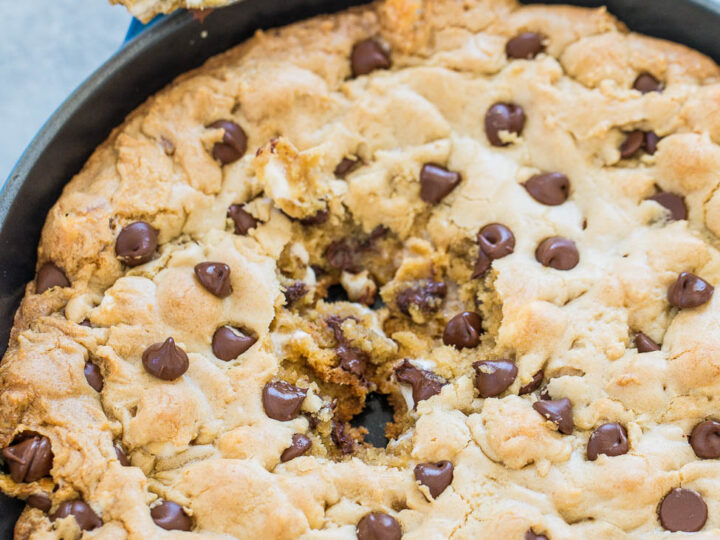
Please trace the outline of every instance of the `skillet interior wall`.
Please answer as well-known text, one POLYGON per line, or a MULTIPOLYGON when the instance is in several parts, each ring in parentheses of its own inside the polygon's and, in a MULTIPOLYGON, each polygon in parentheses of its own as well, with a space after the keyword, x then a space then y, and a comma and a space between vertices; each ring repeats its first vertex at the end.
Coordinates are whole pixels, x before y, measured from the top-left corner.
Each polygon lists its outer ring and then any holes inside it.
MULTIPOLYGON (((366 2, 358 0, 246 0, 223 10, 222 16, 209 16, 202 25, 186 13, 176 13, 136 38, 81 86, 55 114, 32 143, 10 176, 0 198, 0 337, 0 356, 5 352, 14 314, 28 281, 33 280, 38 240, 45 217, 69 179, 79 171, 92 152, 127 115, 148 97, 169 83, 178 75, 202 64, 206 59, 247 39, 258 28, 272 28, 321 13, 333 12, 366 2), (200 36, 206 30, 207 37, 200 36)), ((720 3, 713 0, 592 0, 529 2, 522 3, 571 4, 592 7, 607 5, 610 11, 635 31, 685 44, 702 52, 720 63, 720 43, 717 39, 717 30, 720 26, 720 3)), ((24 504, 0 495, 0 540, 10 540, 15 522, 24 504)))

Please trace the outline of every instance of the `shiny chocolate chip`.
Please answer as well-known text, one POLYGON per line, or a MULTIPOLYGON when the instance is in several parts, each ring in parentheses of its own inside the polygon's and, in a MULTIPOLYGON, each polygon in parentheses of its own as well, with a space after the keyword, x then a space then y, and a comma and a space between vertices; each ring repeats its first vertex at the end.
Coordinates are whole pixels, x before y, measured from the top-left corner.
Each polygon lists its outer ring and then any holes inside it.
POLYGON ((187 514, 181 505, 171 501, 163 501, 158 505, 153 507, 150 512, 151 517, 156 525, 166 530, 173 530, 190 531, 192 528, 192 519, 187 514))
POLYGON ((619 456, 627 453, 629 449, 629 444, 626 430, 620 423, 607 423, 598 427, 592 434, 589 439, 587 447, 587 459, 594 462, 600 454, 604 454, 608 456, 619 456))
POLYGON ((570 191, 570 181, 566 175, 558 172, 549 172, 535 175, 529 178, 523 185, 529 194, 537 201, 543 204, 551 206, 561 205, 568 199, 570 191))
POLYGON ((115 452, 118 459, 118 460, 122 466, 130 466, 131 464, 125 452, 118 444, 114 445, 115 452))
POLYGON ((481 249, 479 249, 478 256, 475 263, 471 277, 472 279, 476 279, 484 276, 486 272, 490 269, 492 261, 481 249))
POLYGON ((344 423, 334 420, 332 422, 331 439, 335 445, 345 456, 353 453, 355 448, 355 441, 345 431, 346 427, 344 423))
POLYGON ((40 267, 37 273, 35 282, 36 286, 36 294, 41 294, 47 290, 56 287, 69 287, 71 286, 70 282, 63 271, 53 263, 47 262, 40 267))
POLYGON ((414 469, 414 474, 416 481, 423 485, 427 486, 432 497, 436 498, 452 483, 454 474, 454 465, 450 462, 446 460, 433 463, 426 463, 418 464, 414 469))
POLYGON ((390 55, 377 40, 370 38, 359 42, 354 45, 351 54, 351 68, 353 77, 356 77, 368 74, 377 69, 387 69, 391 67, 390 55))
POLYGON ((87 503, 79 499, 71 501, 62 502, 55 513, 51 515, 51 520, 55 520, 65 518, 69 516, 73 516, 81 530, 86 530, 90 531, 102 527, 103 523, 101 519, 87 503))
POLYGON ((400 525, 396 519, 386 513, 374 512, 364 516, 358 523, 356 532, 358 540, 400 540, 402 536, 402 530, 400 525))
POLYGON ((143 365, 148 373, 163 380, 170 381, 177 379, 185 373, 189 367, 189 360, 187 354, 179 347, 175 343, 173 337, 168 337, 165 342, 153 344, 145 350, 142 356, 143 365))
POLYGON ((671 305, 680 308, 692 308, 697 307, 706 303, 711 299, 715 288, 698 276, 689 272, 682 272, 668 290, 668 300, 671 305))
POLYGON ((422 285, 401 290, 396 297, 396 303, 400 311, 406 315, 410 315, 410 307, 414 305, 422 312, 428 312, 437 310, 440 306, 442 299, 447 295, 447 285, 443 282, 429 280, 422 285))
POLYGON ((675 488, 668 493, 663 499, 659 507, 658 513, 661 524, 666 530, 674 532, 695 532, 701 530, 707 519, 707 507, 701 495, 693 490, 681 488, 675 488))
POLYGON ((544 266, 564 271, 573 269, 579 263, 579 254, 575 242, 569 239, 555 236, 544 239, 538 246, 535 253, 536 260, 544 266))
POLYGON ((363 377, 369 359, 369 355, 361 349, 344 344, 343 344, 336 348, 336 353, 340 360, 340 368, 359 377, 363 377))
POLYGON ((50 474, 53 462, 53 454, 50 441, 47 437, 37 435, 29 436, 22 434, 19 442, 15 442, 2 450, 2 456, 8 466, 12 480, 17 483, 27 483, 34 482, 50 474))
POLYGON ((697 457, 705 459, 715 459, 720 458, 720 422, 712 420, 706 420, 696 425, 693 429, 689 438, 689 442, 693 450, 697 457))
POLYGON ((283 463, 287 462, 306 453, 312 446, 312 442, 310 438, 303 434, 295 433, 292 437, 291 445, 282 452, 280 459, 283 463))
POLYGON ((352 172, 362 164, 361 160, 357 157, 352 158, 344 157, 334 170, 334 175, 339 178, 344 178, 352 172))
POLYGON ((543 42, 544 37, 540 34, 535 32, 524 32, 509 40, 506 45, 506 53, 509 58, 516 59, 532 59, 544 49, 543 42))
POLYGON ((50 510, 52 505, 51 500, 46 494, 42 493, 35 493, 28 496, 26 500, 27 505, 34 508, 38 509, 46 513, 50 510))
POLYGON ((646 72, 638 75, 633 84, 633 88, 639 91, 644 94, 651 92, 660 92, 662 89, 662 83, 652 75, 646 72))
POLYGON ((230 268, 227 264, 218 262, 204 262, 196 265, 194 268, 195 275, 202 286, 211 293, 219 298, 225 298, 232 294, 232 287, 230 277, 231 272, 230 268))
POLYGON ((647 199, 655 202, 659 204, 669 211, 671 219, 674 221, 687 219, 687 208, 685 204, 684 198, 676 194, 669 192, 661 192, 651 196, 647 199))
POLYGON ((320 225, 328 221, 329 217, 329 210, 325 209, 318 210, 313 216, 300 219, 299 222, 304 226, 309 226, 320 225))
POLYGON ((234 222, 234 234, 239 235, 247 235, 250 230, 256 228, 259 222, 248 212, 244 209, 244 205, 238 204, 233 204, 228 207, 227 216, 234 222))
POLYGON ((647 154, 654 155, 657 150, 657 145, 660 139, 660 137, 653 132, 649 131, 644 133, 644 141, 643 146, 647 154))
POLYGON ((627 134, 625 141, 621 144, 620 149, 621 156, 623 159, 627 159, 631 157, 644 146, 644 132, 640 130, 635 130, 627 134))
POLYGON ((571 434, 574 428, 574 422, 571 402, 566 397, 559 400, 544 400, 533 402, 533 408, 544 417, 557 425, 559 432, 567 435, 571 434))
POLYGON ((247 136, 243 129, 236 123, 228 120, 218 120, 209 125, 208 128, 213 129, 222 129, 224 133, 222 141, 214 144, 212 152, 213 157, 223 165, 229 164, 238 160, 244 155, 247 149, 247 136))
POLYGON ((642 332, 638 332, 634 340, 635 345, 639 353, 643 353, 657 351, 661 349, 659 345, 646 335, 642 332))
POLYGON ((451 171, 439 165, 431 163, 426 163, 422 168, 420 174, 420 196, 423 201, 432 204, 437 204, 458 186, 461 180, 461 174, 451 171))
POLYGON ((525 395, 533 392, 538 389, 541 385, 544 377, 544 371, 540 370, 534 375, 532 379, 528 384, 524 386, 519 389, 519 395, 525 395))
POLYGON ((309 291, 309 290, 306 284, 298 281, 293 283, 285 289, 284 293, 285 299, 285 305, 289 307, 305 296, 309 291))
POLYGON ((128 266, 133 267, 146 263, 152 259, 158 246, 158 232, 149 224, 142 221, 137 221, 123 228, 116 239, 115 248, 115 253, 119 260, 128 266))
POLYGON ((91 387, 97 392, 101 392, 104 386, 104 379, 101 371, 99 367, 93 363, 88 361, 85 365, 84 369, 84 373, 86 380, 91 387))
POLYGON ((263 389, 262 396, 263 406, 267 416, 273 419, 281 421, 288 421, 297 417, 307 394, 307 389, 297 387, 285 381, 279 380, 266 384, 263 389))
POLYGON ((532 529, 530 529, 525 533, 524 540, 549 540, 547 536, 545 535, 540 534, 536 534, 532 529))
POLYGON ((235 359, 248 350, 252 345, 256 343, 257 338, 251 335, 248 331, 235 327, 225 325, 217 329, 214 334, 212 340, 212 349, 215 356, 221 360, 226 361, 230 361, 235 359))
POLYGON ((490 223, 479 230, 477 237, 478 245, 483 252, 491 259, 500 259, 514 252, 515 238, 512 232, 504 225, 497 223, 490 223))
POLYGON ((406 359, 402 364, 395 368, 395 373, 399 382, 409 384, 412 388, 412 395, 414 403, 414 408, 416 408, 418 403, 439 393, 446 382, 432 371, 416 368, 406 359))
POLYGON ((496 103, 488 109, 485 118, 485 129, 488 140, 494 146, 506 146, 510 143, 501 139, 501 133, 506 132, 520 136, 525 124, 525 115, 522 107, 518 105, 510 103, 496 103))
POLYGON ((444 330, 443 339, 443 344, 453 346, 459 349, 476 347, 480 342, 480 336, 482 333, 482 319, 478 313, 466 311, 455 316, 449 320, 444 330))
POLYGON ((483 398, 495 397, 503 393, 514 381, 518 372, 518 368, 514 363, 507 360, 500 360, 496 361, 480 361, 473 363, 473 367, 476 373, 475 385, 479 392, 479 396, 483 398))

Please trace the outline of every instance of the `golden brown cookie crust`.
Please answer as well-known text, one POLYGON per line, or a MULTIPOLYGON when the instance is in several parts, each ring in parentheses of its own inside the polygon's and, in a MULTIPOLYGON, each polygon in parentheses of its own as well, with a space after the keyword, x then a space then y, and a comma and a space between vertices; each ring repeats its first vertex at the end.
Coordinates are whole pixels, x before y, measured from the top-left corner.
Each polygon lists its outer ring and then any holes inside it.
MULTIPOLYGON (((720 301, 713 297, 698 307, 677 309, 667 302, 668 287, 685 270, 720 284, 719 214, 720 116, 718 66, 700 54, 678 45, 630 33, 603 9, 519 5, 510 0, 388 0, 332 16, 321 17, 257 35, 180 78, 144 103, 98 148, 50 212, 41 237, 38 268, 51 260, 73 284, 37 293, 35 282, 28 284, 0 370, 0 449, 23 431, 48 437, 54 456, 51 477, 24 484, 0 474, 0 489, 15 497, 51 492, 53 513, 64 500, 85 499, 105 523, 92 537, 120 539, 186 537, 155 526, 148 510, 164 498, 184 506, 198 538, 355 538, 356 524, 368 512, 385 512, 400 522, 405 538, 523 538, 528 529, 551 538, 665 538, 656 509, 667 492, 679 486, 701 494, 709 511, 699 539, 720 535, 717 460, 697 458, 686 438, 700 421, 720 417, 716 397, 720 384, 720 301), (364 447, 357 440, 350 456, 333 441, 332 428, 358 412, 369 390, 386 393, 398 412, 387 451, 364 447), (131 268, 116 258, 115 241, 122 228, 139 220, 157 229, 159 247, 151 262, 131 268), (189 358, 189 370, 174 382, 153 377, 143 368, 143 351, 171 336, 189 358), (269 419, 261 397, 264 385, 281 378, 308 390, 300 415, 288 422, 269 419), (514 234, 514 251, 473 279, 479 228, 501 222, 514 234), (520 135, 500 134, 509 146, 490 146, 484 127, 485 111, 497 101, 521 105, 527 118, 520 135), (475 386, 475 361, 511 359, 518 375, 497 397, 481 398, 475 386), (540 204, 522 185, 531 175, 561 171, 570 181, 569 199, 556 207, 540 204), (442 343, 446 322, 463 311, 479 311, 484 325, 479 345, 460 349, 442 343), (391 51, 392 66, 353 79, 349 60, 353 45, 370 37, 391 51), (585 451, 593 430, 605 423, 621 423, 629 440, 628 453, 588 460, 585 451), (447 382, 440 393, 416 404, 410 386, 398 382, 393 370, 405 359, 447 382), (420 199, 420 171, 429 162, 460 173, 461 182, 435 205, 420 199), (542 240, 557 235, 576 242, 580 264, 565 272, 538 263, 535 251, 542 240), (220 119, 235 121, 248 136, 243 159, 222 166, 212 154, 224 131, 206 127, 220 119), (237 360, 221 361, 213 353, 212 336, 227 323, 258 338, 237 360), (232 295, 220 299, 198 283, 192 268, 204 261, 221 261, 231 268, 232 295), (435 500, 413 475, 414 465, 444 460, 454 464, 453 482, 435 500), (574 428, 566 435, 532 408, 544 393, 571 401, 574 428), (507 40, 529 30, 545 36, 543 52, 530 61, 507 58, 507 40), (630 131, 654 132, 661 139, 653 156, 645 146, 624 160, 619 149, 630 131), (662 206, 646 199, 660 191, 684 196, 688 219, 672 221, 662 206), (338 366, 340 345, 367 355, 364 379, 338 366), (239 236, 226 214, 230 204, 243 204, 259 225, 239 236), (443 281, 445 294, 402 308, 402 293, 443 281), (297 432, 312 438, 312 450, 283 464, 279 458, 297 432), (662 81, 663 91, 643 94, 631 87, 642 72, 662 81), (88 384, 83 372, 87 360, 99 366, 105 382, 100 394, 88 384), (322 301, 332 283, 342 283, 353 303, 322 301), (640 331, 662 346, 660 351, 640 353, 632 341, 640 331), (334 170, 345 157, 359 157, 360 165, 340 178, 334 170), (308 290, 287 307, 284 291, 299 282, 308 290), (328 260, 344 254, 344 241, 352 257, 344 274, 328 260), (519 396, 540 369, 544 386, 519 396), (134 466, 122 467, 113 445, 123 446, 134 466), (388 306, 370 310, 376 287, 388 306), (303 225, 312 220, 327 206, 327 222, 303 225), (340 335, 326 321, 337 316, 340 335)), ((78 538, 80 533, 73 518, 50 521, 43 511, 27 507, 16 527, 17 538, 78 538)))

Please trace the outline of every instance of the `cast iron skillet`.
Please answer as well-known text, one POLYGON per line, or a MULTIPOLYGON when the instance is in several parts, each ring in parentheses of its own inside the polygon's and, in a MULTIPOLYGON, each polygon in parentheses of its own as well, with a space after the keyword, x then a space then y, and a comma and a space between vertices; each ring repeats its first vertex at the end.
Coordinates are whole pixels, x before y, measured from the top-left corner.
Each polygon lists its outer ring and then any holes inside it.
MULTIPOLYGON (((255 29, 279 26, 323 12, 333 12, 364 1, 359 0, 246 0, 211 15, 201 24, 185 12, 169 16, 134 39, 86 81, 54 114, 28 148, 11 174, 0 197, 0 355, 5 351, 14 313, 27 282, 33 279, 39 235, 47 213, 69 179, 78 172, 91 153, 126 116, 149 96, 170 82, 174 77, 199 65, 208 58, 250 37, 255 29)), ((565 3, 595 7, 605 5, 633 30, 686 44, 720 61, 720 2, 713 0, 578 0, 565 3)), ((0 495, 0 539, 11 539, 13 527, 23 504, 0 495)), ((373 422, 378 406, 376 401, 365 424, 382 436, 382 423, 373 422)), ((552 0, 545 3, 563 3, 552 0)))

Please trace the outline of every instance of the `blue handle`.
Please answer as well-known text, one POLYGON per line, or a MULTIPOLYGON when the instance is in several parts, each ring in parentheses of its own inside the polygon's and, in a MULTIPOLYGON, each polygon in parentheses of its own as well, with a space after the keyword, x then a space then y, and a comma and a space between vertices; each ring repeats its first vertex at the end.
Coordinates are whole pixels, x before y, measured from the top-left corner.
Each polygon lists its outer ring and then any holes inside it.
POLYGON ((137 19, 133 18, 126 34, 124 41, 126 43, 141 33, 141 32, 160 21, 163 17, 163 15, 158 15, 148 22, 144 24, 137 19))

